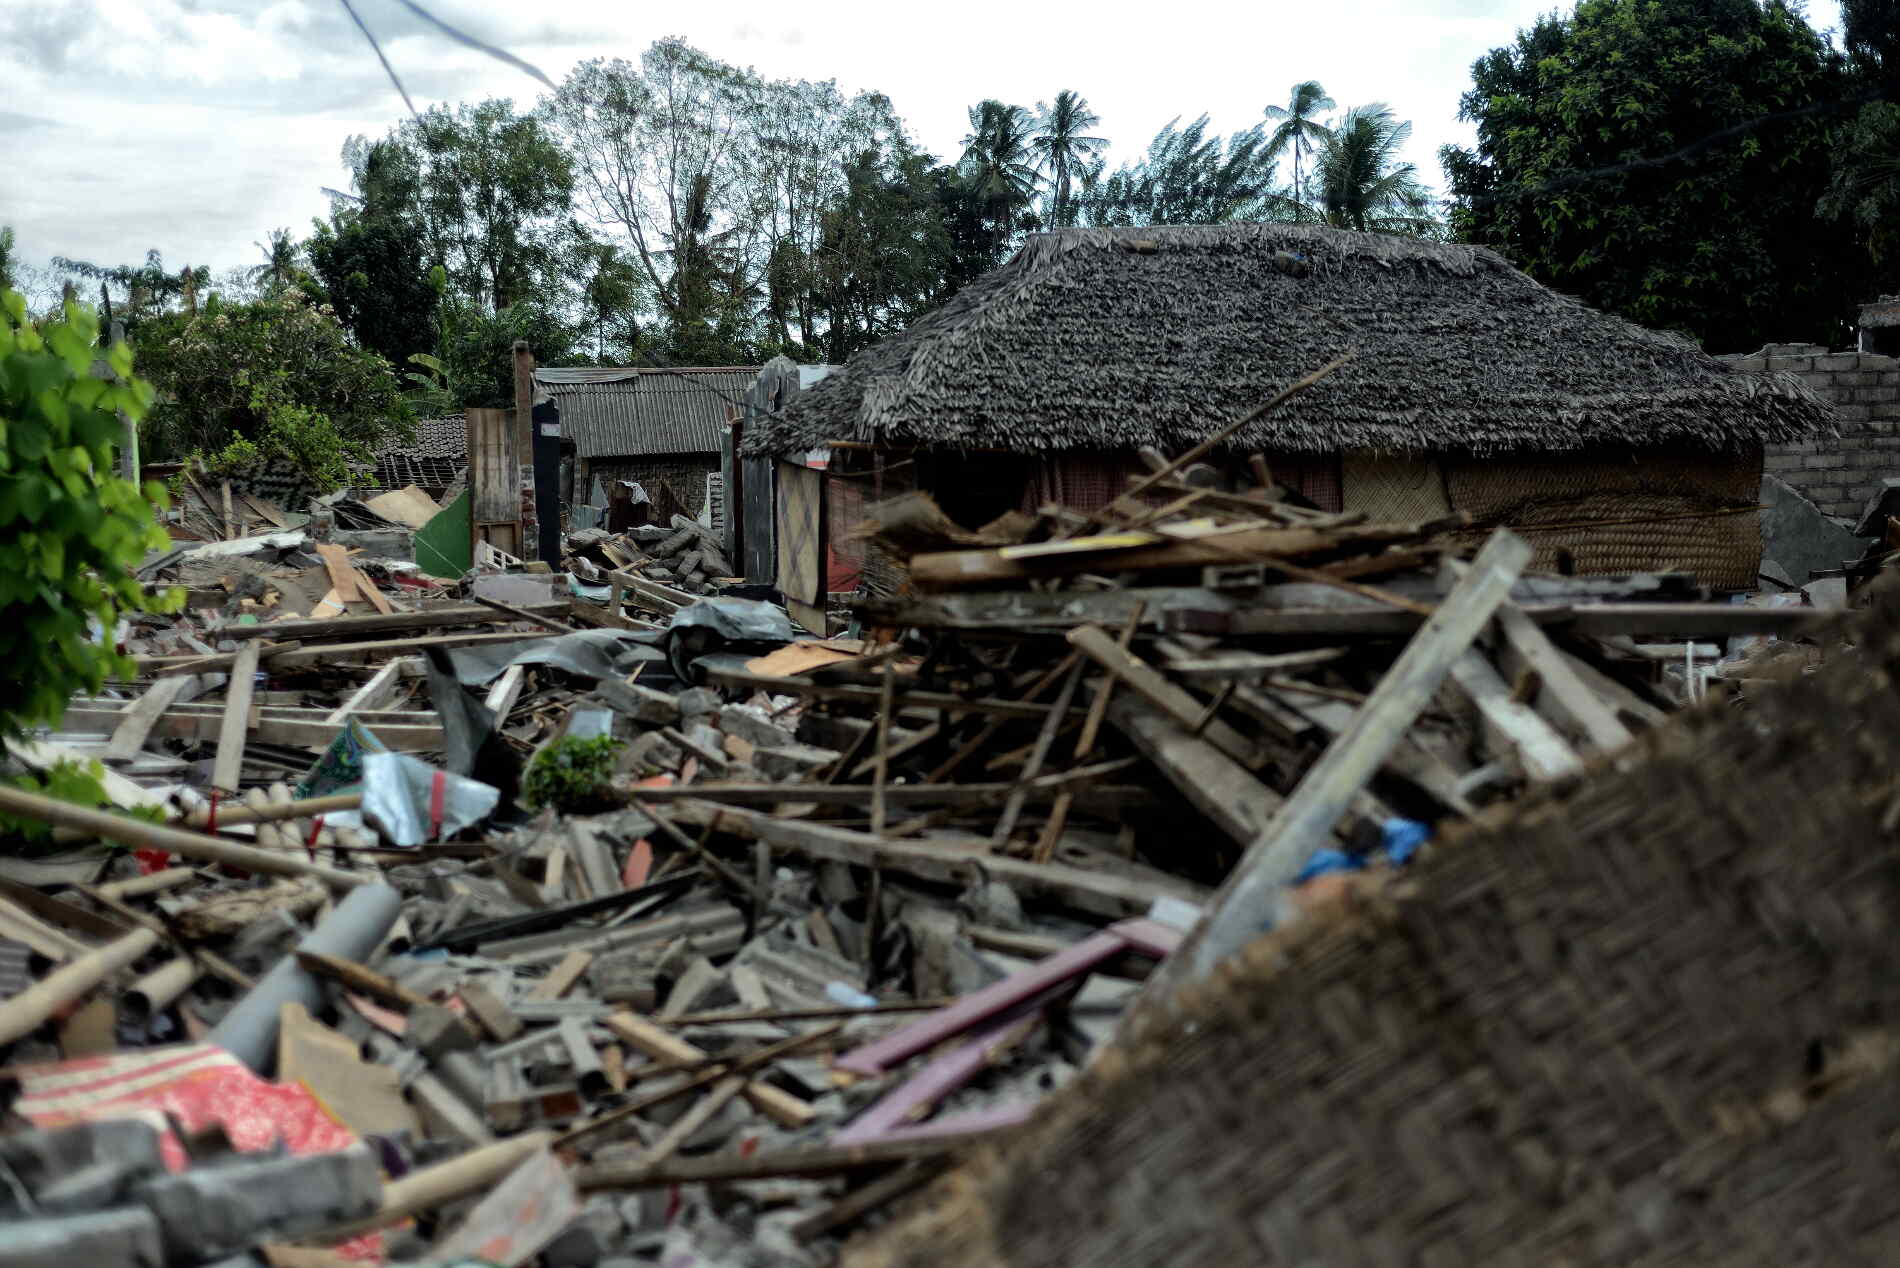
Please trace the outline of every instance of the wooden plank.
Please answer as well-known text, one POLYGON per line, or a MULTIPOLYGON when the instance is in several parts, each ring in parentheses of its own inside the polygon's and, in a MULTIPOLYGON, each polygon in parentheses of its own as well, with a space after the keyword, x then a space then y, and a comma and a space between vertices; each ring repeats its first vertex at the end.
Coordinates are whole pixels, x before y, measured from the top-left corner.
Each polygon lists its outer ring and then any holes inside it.
POLYGON ((909 566, 913 583, 925 590, 977 587, 1036 578, 1068 576, 1079 573, 1145 571, 1307 556, 1360 545, 1382 545, 1416 536, 1419 525, 1340 526, 1326 529, 1272 527, 1225 533, 1211 538, 1146 541, 1150 534, 1118 534, 1108 542, 1125 537, 1141 543, 1072 553, 1028 555, 1015 548, 927 552, 913 556, 909 566))
POLYGON ((484 706, 495 716, 497 726, 506 721, 521 693, 525 680, 526 667, 520 663, 508 667, 490 689, 484 700, 484 706))
POLYGON ((380 614, 393 615, 395 610, 389 599, 376 586, 371 579, 360 570, 352 567, 350 571, 357 590, 360 596, 367 599, 377 610, 380 614))
POLYGON ((129 761, 138 754, 158 719, 186 687, 196 679, 194 675, 179 675, 159 679, 128 709, 112 735, 103 756, 106 761, 129 761))
POLYGON ((819 1146, 783 1149, 749 1154, 675 1158, 654 1166, 620 1163, 598 1163, 578 1169, 575 1182, 583 1191, 663 1188, 679 1184, 762 1179, 784 1176, 825 1177, 897 1163, 960 1153, 992 1140, 1015 1123, 1009 1122, 972 1129, 891 1138, 850 1147, 819 1146))
MULTIPOLYGON (((609 1016, 604 1023, 611 1032, 653 1060, 672 1065, 694 1065, 712 1059, 707 1052, 673 1033, 631 1013, 623 1012, 609 1016)), ((747 1080, 743 1092, 749 1103, 783 1127, 796 1128, 811 1123, 817 1113, 809 1103, 774 1086, 757 1080, 747 1080)))
POLYGON ((1026 899, 1044 898, 1076 909, 1117 918, 1146 912, 1156 897, 1171 896, 1198 903, 1206 899, 1206 890, 1186 882, 1157 883, 1064 864, 1038 864, 989 853, 986 837, 937 837, 928 842, 884 841, 867 834, 704 802, 676 802, 673 812, 681 819, 747 839, 767 841, 775 847, 809 857, 882 867, 938 882, 964 884, 985 876, 1007 883, 1026 899))
MULTIPOLYGON (((1408 785, 1457 813, 1468 815, 1476 811, 1459 788, 1462 773, 1439 753, 1408 735, 1387 756, 1381 771, 1384 776, 1408 785)), ((1355 715, 1355 706, 1340 701, 1311 697, 1301 697, 1289 694, 1271 696, 1281 708, 1334 736, 1342 734, 1349 728, 1355 715)), ((1247 694, 1244 690, 1236 698, 1245 699, 1247 694)))
MULTIPOLYGON (((282 712, 265 709, 252 732, 256 741, 321 750, 328 747, 342 727, 324 722, 319 711, 298 711, 309 716, 286 718, 282 712)), ((444 740, 440 723, 429 714, 406 714, 419 721, 408 723, 379 722, 360 717, 384 744, 396 751, 413 752, 442 751, 444 740)), ((218 738, 222 732, 221 715, 185 712, 176 707, 155 723, 151 735, 206 741, 218 738)), ((122 719, 122 710, 74 707, 65 714, 65 724, 76 729, 108 731, 122 719)))
POLYGON ((610 580, 630 590, 664 613, 671 613, 696 602, 698 596, 651 581, 632 572, 619 570, 609 573, 610 580))
POLYGON ((255 677, 262 646, 255 642, 245 644, 236 655, 227 687, 225 709, 220 725, 212 779, 213 786, 228 792, 236 792, 239 786, 255 677))
POLYGON ((1668 719, 1669 711, 1657 705, 1588 660, 1567 651, 1561 651, 1565 661, 1582 682, 1616 711, 1620 720, 1632 718, 1648 728, 1660 725, 1668 719))
POLYGON ((1069 632, 1068 641, 1188 731, 1202 735, 1209 743, 1243 766, 1256 768, 1263 763, 1259 747, 1223 720, 1207 717, 1208 705, 1174 683, 1118 643, 1116 639, 1098 626, 1084 625, 1069 632))
POLYGON ((1326 844, 1355 799, 1430 702, 1452 667, 1488 622, 1531 556, 1531 546, 1506 529, 1494 531, 1468 571, 1404 650, 1355 714, 1352 724, 1327 749, 1247 849, 1185 947, 1163 965, 1148 987, 1148 997, 1165 1001, 1181 983, 1202 979, 1221 961, 1272 923, 1278 894, 1318 848, 1326 844))
MULTIPOLYGON (((817 684, 801 678, 768 677, 735 670, 708 668, 705 672, 708 683, 741 688, 755 688, 773 694, 791 694, 823 699, 854 700, 875 708, 881 698, 879 689, 852 685, 817 684)), ((984 697, 966 698, 949 693, 915 690, 899 685, 894 688, 900 707, 911 706, 946 710, 953 713, 979 713, 998 717, 1042 719, 1050 709, 1048 705, 984 697)))
POLYGON ((523 997, 528 1000, 554 1000, 563 997, 579 980, 594 959, 592 953, 582 950, 571 951, 543 978, 523 997))
MULTIPOLYGON (((410 612, 398 612, 386 616, 369 614, 328 619, 289 619, 247 626, 231 626, 217 632, 219 637, 242 641, 256 638, 291 639, 312 642, 330 638, 360 639, 364 636, 444 627, 503 624, 510 619, 493 610, 477 605, 457 605, 410 612)), ((562 599, 515 604, 520 610, 537 615, 559 615, 568 605, 562 599)))
POLYGON ((1188 733, 1152 702, 1123 692, 1108 703, 1108 720, 1198 809, 1233 840, 1244 845, 1256 839, 1283 798, 1206 739, 1188 733))
POLYGON ((237 525, 233 512, 232 496, 229 479, 221 481, 221 504, 223 529, 226 540, 238 537, 237 525))
POLYGON ((1237 650, 1218 650, 1207 654, 1172 657, 1164 662, 1163 668, 1169 675, 1190 680, 1252 678, 1325 664, 1347 655, 1345 648, 1322 648, 1283 653, 1267 654, 1237 650))
POLYGON ((1544 782, 1580 773, 1583 763, 1559 733, 1528 705, 1514 698, 1510 687, 1476 648, 1467 650, 1451 667, 1451 677, 1477 706, 1496 747, 1517 758, 1527 778, 1535 782, 1544 782))
POLYGON ((330 663, 346 656, 368 656, 412 653, 428 647, 451 648, 488 645, 555 636, 545 631, 522 632, 505 631, 500 632, 452 634, 413 639, 381 640, 301 648, 272 657, 273 667, 287 668, 330 663))
POLYGON ((403 659, 396 659, 386 663, 365 683, 342 704, 322 720, 327 725, 340 725, 353 713, 381 708, 395 693, 400 683, 403 659))
POLYGON ((1601 752, 1613 751, 1632 740, 1631 732, 1618 718, 1613 708, 1586 683, 1571 660, 1551 642, 1542 629, 1515 605, 1507 602, 1498 609, 1496 621, 1501 638, 1498 653, 1504 673, 1513 681, 1526 672, 1536 673, 1541 684, 1534 704, 1568 730, 1572 738, 1584 740, 1601 752))
POLYGON ((355 570, 348 560, 347 553, 342 546, 329 543, 315 543, 313 549, 323 561, 333 589, 341 602, 347 603, 358 598, 355 570))
MULTIPOLYGON (((1020 773, 1018 785, 1011 793, 991 835, 991 848, 1002 849, 1007 847, 1029 795, 1029 782, 1038 776, 1064 720, 1067 716, 1083 676, 1083 666, 1079 661, 1067 675, 1052 708, 1041 725, 1029 756, 1020 773)), ((887 661, 887 684, 889 680, 890 666, 887 661)))

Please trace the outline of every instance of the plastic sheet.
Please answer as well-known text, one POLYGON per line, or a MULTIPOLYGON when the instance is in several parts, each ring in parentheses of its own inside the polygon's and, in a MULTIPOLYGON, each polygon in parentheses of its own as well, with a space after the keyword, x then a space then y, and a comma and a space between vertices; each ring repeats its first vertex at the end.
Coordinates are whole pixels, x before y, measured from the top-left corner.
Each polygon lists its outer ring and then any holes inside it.
POLYGON ((293 796, 299 800, 332 794, 352 789, 363 779, 363 759, 369 755, 385 753, 389 750, 355 716, 346 719, 343 727, 324 754, 294 789, 293 796))
POLYGON ((488 683, 513 664, 544 664, 592 679, 623 678, 641 663, 664 661, 665 653, 656 645, 660 637, 657 632, 606 630, 583 630, 565 635, 451 650, 448 655, 458 681, 468 686, 488 683))
POLYGON ((791 621, 784 609, 761 601, 722 596, 701 599, 676 612, 669 623, 670 631, 698 627, 709 629, 727 641, 785 643, 793 641, 795 634, 791 621))
POLYGON ((380 752, 364 758, 362 815, 392 844, 407 847, 448 836, 487 817, 499 803, 499 790, 487 784, 438 769, 410 755, 380 752))

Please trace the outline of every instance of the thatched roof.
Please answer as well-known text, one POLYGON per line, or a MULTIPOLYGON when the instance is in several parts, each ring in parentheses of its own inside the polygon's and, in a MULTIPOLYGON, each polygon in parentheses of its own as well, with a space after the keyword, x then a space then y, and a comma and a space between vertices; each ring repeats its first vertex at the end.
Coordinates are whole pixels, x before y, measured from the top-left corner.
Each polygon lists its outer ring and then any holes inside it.
POLYGON ((1792 378, 1733 370, 1677 336, 1644 329, 1546 289, 1486 249, 1305 226, 1269 224, 1067 230, 1033 237, 1014 259, 980 279, 904 332, 865 350, 774 418, 749 425, 748 452, 789 452, 835 440, 1025 452, 1188 446, 1351 346, 1357 360, 1234 441, 1242 449, 1490 452, 1690 444, 1721 450, 1797 438, 1832 425, 1828 408, 1792 378))

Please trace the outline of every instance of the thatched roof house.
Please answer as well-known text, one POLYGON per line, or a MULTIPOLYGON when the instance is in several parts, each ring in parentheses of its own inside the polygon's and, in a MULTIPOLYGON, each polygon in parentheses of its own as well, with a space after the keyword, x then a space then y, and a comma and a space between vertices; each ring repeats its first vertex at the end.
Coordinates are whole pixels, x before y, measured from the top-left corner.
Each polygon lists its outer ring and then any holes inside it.
MULTIPOLYGON (((1520 524, 1528 503, 1563 502, 1560 519, 1604 518, 1606 491, 1619 496, 1616 515, 1681 513, 1682 502, 1738 504, 1755 499, 1762 443, 1794 440, 1831 425, 1829 409, 1792 379, 1737 371, 1686 341, 1591 309, 1528 278, 1490 250, 1292 224, 1069 230, 1033 237, 1017 256, 905 331, 859 354, 841 371, 747 430, 747 451, 788 453, 845 441, 884 448, 1039 455, 1129 455, 1142 444, 1178 452, 1350 347, 1356 358, 1324 383, 1235 437, 1234 452, 1265 451, 1318 502, 1404 514, 1454 506, 1520 524)), ((1753 582, 1752 517, 1739 516, 1681 559, 1656 550, 1654 530, 1641 532, 1649 558, 1583 548, 1579 567, 1698 566, 1740 586, 1753 582)), ((1039 481, 1040 492, 1073 498, 1058 470, 1039 481)), ((1085 483, 1099 496, 1120 477, 1095 471, 1085 483)))

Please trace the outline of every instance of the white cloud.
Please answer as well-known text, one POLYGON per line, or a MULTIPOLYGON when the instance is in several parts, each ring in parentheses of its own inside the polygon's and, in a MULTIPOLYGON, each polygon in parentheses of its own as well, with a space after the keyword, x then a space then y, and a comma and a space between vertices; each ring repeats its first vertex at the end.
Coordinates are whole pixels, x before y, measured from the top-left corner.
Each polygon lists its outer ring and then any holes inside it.
MULTIPOLYGON (((927 150, 949 157, 961 146, 967 106, 987 95, 1030 105, 1068 87, 1082 92, 1102 117, 1112 163, 1135 156, 1168 119, 1207 112, 1220 132, 1250 126, 1299 79, 1318 78, 1342 106, 1382 100, 1416 125, 1408 155, 1435 184, 1438 146, 1470 137, 1455 115, 1473 60, 1551 8, 1554 0, 1452 0, 1434 11, 1406 0, 1335 0, 1325 5, 1103 5, 1086 9, 987 2, 928 17, 867 0, 810 6, 791 21, 783 4, 744 0, 667 13, 617 0, 559 0, 547 5, 502 7, 470 0, 433 0, 433 10, 472 34, 512 50, 556 79, 587 57, 636 58, 654 39, 678 34, 715 55, 776 78, 836 79, 844 89, 885 91, 927 150)), ((248 264, 252 241, 276 225, 302 230, 327 207, 319 186, 340 184, 339 146, 352 133, 380 134, 401 118, 401 102, 336 0, 46 0, 0 8, 0 124, 9 139, 0 220, 17 226, 23 255, 134 260, 156 245, 170 263, 248 264), (7 125, 10 114, 60 120, 62 127, 7 125)), ((526 106, 542 91, 530 77, 456 44, 390 0, 356 0, 418 102, 507 96, 526 106)), ((1817 27, 1839 23, 1832 0, 1810 10, 1817 27)))

